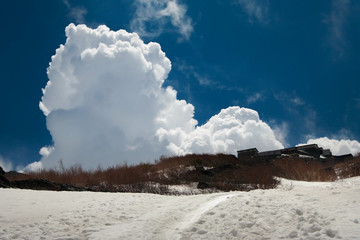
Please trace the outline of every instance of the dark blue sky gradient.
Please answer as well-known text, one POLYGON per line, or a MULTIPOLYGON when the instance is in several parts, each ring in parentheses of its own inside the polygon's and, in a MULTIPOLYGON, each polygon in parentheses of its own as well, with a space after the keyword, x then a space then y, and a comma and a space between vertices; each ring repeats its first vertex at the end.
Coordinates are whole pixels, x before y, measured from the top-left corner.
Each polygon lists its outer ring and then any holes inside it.
MULTIPOLYGON (((288 133, 286 139, 286 145, 294 145, 307 140, 308 136, 319 137, 342 137, 360 140, 360 102, 360 1, 350 1, 347 10, 340 20, 341 38, 336 38, 333 31, 333 25, 329 21, 338 1, 323 0, 319 1, 262 1, 268 7, 264 22, 252 17, 235 1, 177 1, 187 6, 187 15, 192 19, 194 30, 188 40, 179 40, 179 34, 168 24, 161 35, 152 38, 142 37, 145 42, 153 41, 158 42, 172 63, 172 70, 165 84, 173 86, 178 92, 178 98, 187 100, 195 106, 195 117, 201 125, 223 108, 234 105, 251 108, 259 112, 260 118, 274 128, 286 123, 288 133), (253 101, 248 100, 257 94, 258 98, 253 101)), ((0 57, 1 74, 0 89, 0 156, 11 160, 14 166, 24 165, 40 159, 38 152, 41 147, 52 144, 52 139, 46 128, 45 118, 38 106, 42 94, 41 90, 47 83, 46 69, 55 51, 65 40, 64 28, 71 22, 76 21, 63 0, 40 0, 36 1, 2 0, 0 4, 0 16, 2 35, 0 39, 1 52, 0 57)), ((71 7, 83 7, 88 12, 84 17, 84 23, 91 27, 96 27, 100 24, 105 24, 112 30, 124 29, 130 31, 130 23, 135 14, 136 9, 133 1, 68 0, 71 7)))

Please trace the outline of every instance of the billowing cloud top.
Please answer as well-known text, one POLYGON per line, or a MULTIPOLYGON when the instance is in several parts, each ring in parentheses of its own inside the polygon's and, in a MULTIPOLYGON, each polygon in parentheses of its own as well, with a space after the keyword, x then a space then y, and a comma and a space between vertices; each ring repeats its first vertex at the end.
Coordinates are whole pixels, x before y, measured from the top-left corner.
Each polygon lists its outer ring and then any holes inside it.
POLYGON ((179 134, 180 129, 173 129, 169 131, 165 131, 161 128, 157 132, 161 140, 165 135, 167 140, 169 138, 171 143, 168 147, 171 151, 178 154, 193 153, 234 153, 238 150, 246 148, 250 148, 257 146, 261 151, 266 150, 283 148, 283 145, 276 139, 272 130, 267 124, 260 120, 258 113, 255 111, 247 108, 233 107, 229 107, 229 108, 221 110, 221 112, 213 117, 205 124, 196 128, 196 129, 188 134, 179 134))
POLYGON ((43 92, 40 108, 46 116, 47 127, 53 139, 54 145, 42 148, 40 152, 43 156, 41 162, 46 167, 53 167, 61 158, 66 167, 80 162, 84 168, 94 168, 100 164, 104 167, 126 162, 133 164, 146 161, 151 161, 162 155, 193 153, 212 153, 221 152, 234 153, 240 148, 257 147, 261 150, 283 148, 282 144, 276 139, 272 130, 266 123, 260 120, 257 111, 238 107, 231 107, 212 117, 206 124, 199 126, 194 118, 194 107, 185 101, 177 99, 177 92, 170 87, 165 88, 161 87, 171 68, 170 60, 166 57, 159 44, 151 42, 146 45, 136 33, 129 33, 123 30, 111 31, 105 26, 100 26, 96 29, 91 29, 83 25, 70 24, 66 29, 67 42, 60 46, 53 57, 47 72, 49 80, 43 92))

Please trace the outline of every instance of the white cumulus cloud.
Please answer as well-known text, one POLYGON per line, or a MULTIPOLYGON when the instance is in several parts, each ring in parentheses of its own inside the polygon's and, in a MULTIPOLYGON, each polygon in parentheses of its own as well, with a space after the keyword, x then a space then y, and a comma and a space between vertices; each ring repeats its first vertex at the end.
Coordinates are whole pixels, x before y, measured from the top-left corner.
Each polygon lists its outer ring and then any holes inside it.
POLYGON ((49 80, 43 92, 40 107, 46 117, 47 127, 53 139, 54 145, 45 147, 39 151, 42 156, 41 164, 45 167, 55 167, 61 159, 66 167, 80 162, 84 168, 95 168, 100 164, 105 167, 126 161, 131 164, 147 161, 152 161, 162 155, 182 154, 195 152, 208 153, 224 152, 236 154, 236 150, 251 147, 258 147, 261 151, 282 147, 281 143, 276 139, 272 130, 265 122, 261 121, 257 112, 247 108, 231 107, 223 110, 201 126, 197 126, 197 122, 194 118, 194 106, 183 100, 178 100, 176 91, 170 87, 163 88, 163 84, 171 68, 170 60, 166 57, 159 44, 151 42, 146 45, 136 33, 129 33, 123 30, 111 31, 105 26, 100 26, 96 29, 91 29, 84 25, 70 24, 66 29, 67 42, 60 46, 53 57, 47 72, 49 80))
POLYGON ((42 147, 39 152, 40 155, 44 157, 48 157, 54 149, 54 147, 52 146, 48 146, 46 147, 42 147))
POLYGON ((181 34, 183 38, 187 40, 190 36, 193 30, 192 19, 185 14, 187 10, 186 5, 178 3, 177 0, 137 0, 135 4, 137 8, 135 16, 131 22, 131 29, 136 32, 141 36, 154 37, 160 35, 166 29, 166 25, 170 23, 175 28, 177 32, 181 34))
POLYGON ((168 149, 178 154, 197 153, 235 153, 237 150, 256 147, 261 151, 273 149, 279 149, 284 147, 276 138, 273 131, 265 122, 261 121, 257 112, 251 109, 236 107, 229 107, 229 108, 221 110, 220 113, 212 117, 208 122, 203 125, 198 127, 193 131, 188 134, 184 134, 181 129, 172 129, 168 131, 160 128, 157 133, 160 137, 160 139, 170 139, 170 144, 168 145, 168 149))
POLYGON ((27 165, 26 167, 19 171, 20 172, 37 172, 43 169, 43 166, 41 161, 37 161, 27 165))
POLYGON ((335 139, 330 139, 326 137, 321 137, 323 138, 309 139, 306 144, 319 144, 317 145, 326 149, 330 149, 333 154, 335 155, 339 155, 348 154, 350 153, 354 155, 358 153, 360 153, 360 142, 359 142, 355 140, 343 139, 339 140, 335 139))

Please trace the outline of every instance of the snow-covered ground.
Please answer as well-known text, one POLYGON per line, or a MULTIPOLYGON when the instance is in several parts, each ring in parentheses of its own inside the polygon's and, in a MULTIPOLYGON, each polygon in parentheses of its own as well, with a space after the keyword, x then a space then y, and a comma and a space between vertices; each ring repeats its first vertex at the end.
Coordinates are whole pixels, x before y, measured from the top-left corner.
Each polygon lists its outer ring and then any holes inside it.
POLYGON ((5 189, 0 189, 0 239, 160 239, 360 239, 360 176, 331 183, 314 183, 283 180, 278 189, 243 192, 218 193, 190 196, 165 196, 150 194, 74 192, 59 192, 5 189))

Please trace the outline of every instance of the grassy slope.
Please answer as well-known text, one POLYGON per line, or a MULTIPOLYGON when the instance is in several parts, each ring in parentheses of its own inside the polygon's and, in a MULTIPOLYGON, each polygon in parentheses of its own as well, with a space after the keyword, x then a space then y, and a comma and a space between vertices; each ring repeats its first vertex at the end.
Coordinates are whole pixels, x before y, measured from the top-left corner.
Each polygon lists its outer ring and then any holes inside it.
POLYGON ((275 187, 278 184, 274 177, 283 177, 288 179, 310 181, 333 181, 339 178, 345 178, 360 175, 360 156, 340 161, 333 158, 323 161, 316 159, 301 158, 297 156, 290 156, 267 159, 238 160, 234 155, 220 154, 213 155, 205 154, 191 154, 191 155, 172 157, 164 157, 151 164, 147 163, 134 166, 123 165, 119 165, 104 169, 99 168, 92 171, 84 170, 80 165, 76 165, 67 169, 64 168, 60 162, 60 170, 51 169, 19 175, 10 176, 8 180, 41 179, 104 191, 150 192, 161 193, 167 193, 167 185, 174 185, 196 183, 199 188, 211 188, 224 191, 235 190, 249 190, 259 188, 266 189, 275 187))

